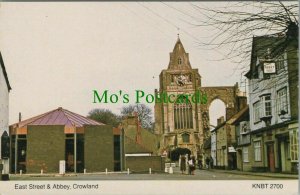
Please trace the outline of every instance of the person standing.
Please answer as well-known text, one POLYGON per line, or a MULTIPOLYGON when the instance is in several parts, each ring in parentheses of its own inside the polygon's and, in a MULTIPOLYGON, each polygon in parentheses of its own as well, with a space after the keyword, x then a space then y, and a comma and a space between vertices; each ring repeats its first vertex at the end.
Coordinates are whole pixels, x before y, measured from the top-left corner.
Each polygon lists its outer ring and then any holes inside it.
POLYGON ((189 175, 190 175, 194 174, 195 164, 194 159, 193 161, 193 157, 192 155, 189 159, 188 163, 189 165, 189 175))
POLYGON ((213 160, 212 156, 210 156, 210 168, 213 169, 214 167, 214 158, 213 160))
POLYGON ((192 164, 192 169, 191 174, 194 175, 195 174, 196 164, 196 160, 194 156, 191 157, 192 162, 193 166, 192 164))
POLYGON ((206 162, 206 166, 208 170, 209 169, 210 159, 207 155, 205 162, 206 162))
POLYGON ((199 170, 201 170, 203 165, 202 163, 202 159, 199 158, 198 162, 198 166, 199 170))
POLYGON ((186 159, 185 155, 180 155, 180 169, 182 174, 184 174, 184 173, 186 170, 186 159))

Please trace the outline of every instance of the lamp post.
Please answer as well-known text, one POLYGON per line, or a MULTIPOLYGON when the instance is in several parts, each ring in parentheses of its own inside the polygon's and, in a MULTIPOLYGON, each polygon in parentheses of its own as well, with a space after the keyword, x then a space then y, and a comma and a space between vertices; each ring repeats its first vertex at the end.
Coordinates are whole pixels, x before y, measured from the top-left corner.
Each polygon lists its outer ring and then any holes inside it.
POLYGON ((77 138, 76 127, 74 124, 74 173, 78 172, 77 171, 77 138))

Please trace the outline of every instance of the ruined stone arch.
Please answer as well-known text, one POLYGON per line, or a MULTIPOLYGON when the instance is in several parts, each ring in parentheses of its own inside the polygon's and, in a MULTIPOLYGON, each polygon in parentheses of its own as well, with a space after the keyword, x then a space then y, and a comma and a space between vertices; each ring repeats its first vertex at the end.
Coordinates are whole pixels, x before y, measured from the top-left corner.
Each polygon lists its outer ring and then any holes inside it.
POLYGON ((210 126, 209 108, 212 102, 217 99, 221 100, 225 105, 226 109, 225 112, 226 117, 225 115, 226 120, 228 119, 236 113, 238 109, 237 100, 238 94, 238 87, 239 86, 235 85, 234 86, 210 87, 202 87, 200 88, 201 94, 205 94, 207 96, 207 100, 206 104, 202 104, 201 107, 201 118, 204 136, 205 138, 209 137, 210 133, 209 128, 210 130, 210 126))

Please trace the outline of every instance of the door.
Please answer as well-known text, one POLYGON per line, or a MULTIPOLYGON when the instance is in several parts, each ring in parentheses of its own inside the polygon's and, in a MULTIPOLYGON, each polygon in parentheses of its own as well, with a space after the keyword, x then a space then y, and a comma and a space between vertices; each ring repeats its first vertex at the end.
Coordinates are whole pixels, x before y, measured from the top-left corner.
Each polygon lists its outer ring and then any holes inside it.
POLYGON ((267 145, 267 151, 268 163, 268 167, 270 172, 275 172, 275 165, 274 150, 274 144, 271 144, 267 145))

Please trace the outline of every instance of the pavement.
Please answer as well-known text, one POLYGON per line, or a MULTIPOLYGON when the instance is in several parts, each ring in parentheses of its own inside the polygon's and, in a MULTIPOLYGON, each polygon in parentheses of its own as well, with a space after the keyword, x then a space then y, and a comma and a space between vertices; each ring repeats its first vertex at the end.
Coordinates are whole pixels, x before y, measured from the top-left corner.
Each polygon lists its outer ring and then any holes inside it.
POLYGON ((181 173, 178 167, 174 167, 174 174, 164 173, 151 173, 153 174, 145 173, 141 173, 127 174, 127 172, 112 172, 104 173, 106 172, 96 173, 92 173, 82 174, 84 173, 74 174, 72 173, 63 175, 55 174, 21 174, 23 175, 15 174, 10 174, 10 180, 279 180, 286 179, 284 180, 293 179, 298 179, 298 175, 277 173, 267 173, 245 172, 233 170, 220 170, 216 169, 204 170, 196 170, 194 175, 182 174, 181 173))
POLYGON ((249 172, 245 171, 231 170, 225 170, 211 169, 208 171, 221 173, 236 174, 243 175, 260 176, 275 178, 290 179, 298 179, 299 177, 299 175, 295 174, 278 173, 262 172, 249 172))

